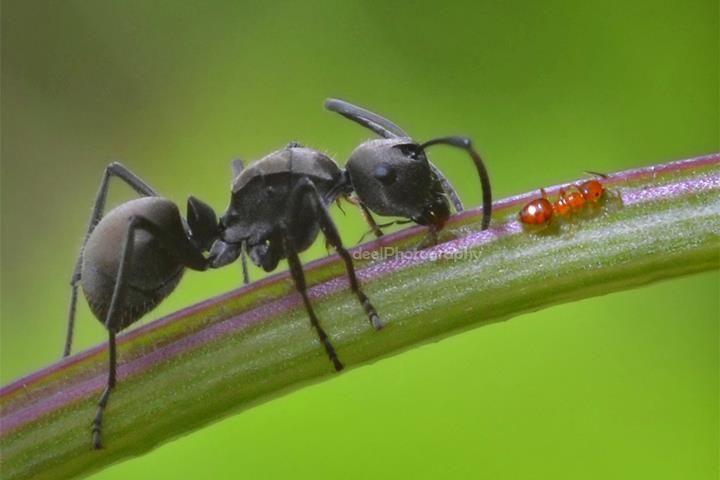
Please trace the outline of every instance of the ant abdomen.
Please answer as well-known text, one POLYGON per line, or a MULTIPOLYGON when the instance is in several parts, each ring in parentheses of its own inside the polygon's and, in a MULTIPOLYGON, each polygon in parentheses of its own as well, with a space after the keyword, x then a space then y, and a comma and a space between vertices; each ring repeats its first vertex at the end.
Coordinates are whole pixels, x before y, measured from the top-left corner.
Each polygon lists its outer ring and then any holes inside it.
MULTIPOLYGON (((164 230, 184 237, 184 231, 179 211, 173 202, 158 196, 140 198, 121 204, 102 218, 88 238, 82 255, 81 286, 92 312, 101 323, 105 323, 122 259, 117 253, 122 251, 126 240, 129 223, 133 217, 142 216, 164 230)), ((112 325, 105 325, 110 330, 121 331, 151 310, 172 292, 182 277, 184 265, 161 245, 160 241, 150 233, 144 230, 134 231, 132 261, 128 262, 126 276, 127 280, 123 306, 113 319, 112 325)))
POLYGON ((546 198, 542 197, 533 200, 524 206, 519 215, 522 223, 530 225, 542 225, 548 223, 552 217, 554 209, 553 206, 546 198))

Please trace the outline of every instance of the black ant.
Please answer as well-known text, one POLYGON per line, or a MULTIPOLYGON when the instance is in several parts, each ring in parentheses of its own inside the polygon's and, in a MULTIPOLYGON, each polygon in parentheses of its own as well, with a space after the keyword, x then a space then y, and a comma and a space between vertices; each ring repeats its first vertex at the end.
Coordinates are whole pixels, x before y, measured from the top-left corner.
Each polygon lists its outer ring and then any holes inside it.
MULTIPOLYGON (((475 161, 483 189, 483 228, 487 228, 492 210, 489 178, 479 156, 465 137, 444 137, 417 144, 392 122, 361 108, 339 100, 328 100, 327 107, 371 129, 386 138, 363 143, 353 152, 344 171, 333 160, 320 152, 293 143, 244 169, 240 161, 232 162, 234 176, 230 206, 219 222, 212 208, 194 197, 187 199, 187 221, 182 218, 176 204, 158 195, 153 189, 121 164, 112 162, 105 170, 82 248, 71 278, 72 287, 64 356, 70 354, 77 298, 77 287, 81 286, 92 312, 108 331, 109 368, 106 386, 100 398, 92 426, 94 448, 100 448, 102 418, 111 390, 115 387, 117 366, 116 335, 150 311, 175 289, 186 268, 202 271, 220 267, 242 256, 243 268, 246 252, 254 263, 267 271, 274 270, 281 259, 287 258, 291 275, 319 338, 337 372, 343 367, 328 336, 322 328, 309 300, 303 270, 298 255, 312 244, 320 230, 344 261, 352 291, 359 300, 372 327, 378 331, 383 326, 375 309, 361 288, 352 262, 326 207, 336 198, 354 193, 370 220, 370 210, 378 214, 403 217, 429 227, 433 235, 444 226, 450 212, 447 196, 459 212, 463 204, 441 172, 427 160, 424 149, 435 144, 446 144, 465 149, 475 161), (103 216, 110 177, 120 178, 143 197, 123 203, 103 216)), ((371 220, 379 236, 379 227, 371 220)))
POLYGON ((456 193, 439 170, 429 162, 424 152, 427 147, 437 144, 446 144, 466 150, 475 162, 483 189, 483 229, 488 228, 491 212, 491 198, 489 178, 481 159, 466 137, 444 137, 417 144, 399 127, 383 117, 341 100, 328 99, 325 106, 371 129, 386 138, 365 142, 354 150, 344 171, 329 157, 321 152, 292 143, 285 148, 270 154, 238 173, 232 185, 232 197, 227 212, 220 218, 221 240, 213 247, 214 267, 225 265, 247 251, 252 261, 266 271, 273 271, 281 259, 287 258, 296 288, 301 295, 312 325, 336 370, 342 370, 343 366, 328 336, 321 326, 308 297, 304 274, 298 255, 312 244, 321 229, 328 244, 334 247, 344 261, 351 288, 361 304, 372 327, 379 330, 382 326, 379 316, 360 286, 350 255, 344 246, 326 207, 337 198, 354 193, 377 235, 381 235, 380 227, 372 220, 370 211, 383 215, 408 218, 419 224, 428 226, 432 236, 442 228, 450 215, 449 196, 458 211, 463 209, 456 193))

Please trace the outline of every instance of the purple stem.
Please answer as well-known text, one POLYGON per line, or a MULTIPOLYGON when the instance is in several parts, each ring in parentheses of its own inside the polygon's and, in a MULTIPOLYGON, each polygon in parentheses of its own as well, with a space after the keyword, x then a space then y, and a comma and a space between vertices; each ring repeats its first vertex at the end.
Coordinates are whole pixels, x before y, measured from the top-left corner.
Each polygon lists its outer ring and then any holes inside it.
MULTIPOLYGON (((56 391, 49 396, 42 395, 29 405, 25 402, 7 402, 15 393, 19 395, 30 386, 104 352, 107 345, 101 344, 51 365, 0 388, 0 404, 5 403, 0 421, 0 435, 5 435, 40 417, 64 406, 84 399, 100 391, 105 383, 105 373, 100 373, 78 383, 69 385, 56 391)), ((198 330, 119 366, 119 380, 140 373, 174 357, 270 317, 281 315, 300 303, 296 295, 286 295, 278 299, 252 308, 240 314, 198 330)), ((358 270, 358 277, 365 282, 408 267, 424 263, 438 255, 452 255, 487 243, 498 237, 522 232, 522 228, 517 221, 496 223, 487 231, 479 231, 416 253, 377 263, 358 270)), ((169 315, 125 334, 118 340, 121 344, 178 321, 190 315, 209 310, 227 301, 287 280, 289 272, 281 272, 267 277, 249 285, 212 298, 169 315)), ((702 178, 685 180, 670 184, 631 191, 623 194, 623 205, 630 205, 688 193, 720 188, 720 174, 702 178)), ((720 153, 612 174, 603 183, 612 184, 649 176, 702 167, 720 163, 720 153)), ((422 233, 425 228, 416 226, 383 237, 352 249, 356 252, 378 249, 422 233)), ((322 297, 346 287, 345 277, 339 277, 317 284, 308 292, 312 298, 322 297)), ((531 192, 494 202, 494 212, 519 205, 538 195, 531 192)), ((334 255, 308 263, 307 270, 312 271, 339 261, 334 255)), ((452 219, 451 223, 481 216, 481 208, 463 211, 452 219)), ((550 196, 567 184, 545 188, 550 196)))

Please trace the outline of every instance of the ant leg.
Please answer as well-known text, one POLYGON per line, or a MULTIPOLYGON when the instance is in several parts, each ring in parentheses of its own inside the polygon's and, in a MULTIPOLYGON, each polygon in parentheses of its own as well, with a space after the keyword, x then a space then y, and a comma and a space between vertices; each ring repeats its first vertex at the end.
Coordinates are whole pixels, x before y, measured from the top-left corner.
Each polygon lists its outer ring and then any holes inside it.
POLYGON ((110 391, 116 386, 116 347, 115 332, 109 331, 108 345, 109 357, 108 376, 106 386, 98 402, 98 406, 92 424, 93 448, 98 449, 102 448, 101 433, 102 418, 109 399, 110 391))
MULTIPOLYGON (((409 220, 396 220, 388 222, 381 224, 377 224, 377 227, 382 228, 386 228, 395 225, 403 225, 411 223, 413 223, 413 221, 408 219, 409 220)), ((359 239, 357 243, 361 243, 366 237, 368 234, 372 233, 372 229, 362 235, 360 239, 359 239)))
POLYGON ((428 233, 430 240, 431 244, 429 245, 434 246, 438 244, 438 232, 437 228, 433 225, 428 226, 428 233))
POLYGON ((99 189, 97 194, 85 237, 78 257, 75 264, 70 281, 71 287, 71 295, 67 321, 66 338, 63 353, 63 357, 69 356, 71 349, 74 330, 74 323, 77 299, 77 290, 78 284, 81 278, 82 256, 86 244, 95 227, 102 217, 108 190, 110 177, 115 176, 122 180, 132 188, 139 194, 145 196, 157 196, 156 192, 148 185, 123 165, 117 162, 113 162, 107 166, 104 172, 99 189))
POLYGON ((492 210, 492 200, 491 187, 488 172, 480 156, 473 147, 470 139, 466 137, 456 136, 443 137, 430 140, 420 145, 422 149, 438 144, 443 144, 463 149, 470 155, 473 160, 480 178, 483 198, 483 216, 481 225, 483 230, 487 229, 491 220, 492 210))
POLYGON ((379 224, 379 227, 384 228, 389 227, 393 225, 403 225, 407 224, 414 223, 413 220, 407 219, 403 220, 396 220, 381 224, 379 224))
POLYGON ((381 229, 381 226, 377 224, 369 209, 357 198, 353 196, 349 196, 345 198, 348 202, 360 208, 363 218, 371 230, 363 234, 358 243, 362 242, 369 233, 373 233, 377 238, 381 237, 384 234, 381 229))
POLYGON ((426 249, 438 245, 439 237, 438 233, 438 229, 433 225, 427 225, 427 234, 415 245, 414 250, 417 251, 426 249))
POLYGON ((128 226, 112 296, 104 324, 109 333, 108 347, 109 355, 109 367, 107 384, 100 398, 92 426, 93 448, 98 449, 102 448, 102 442, 101 438, 103 414, 108 402, 110 393, 116 383, 116 352, 115 329, 121 329, 121 320, 118 316, 119 308, 124 302, 127 271, 132 259, 132 251, 134 243, 134 217, 128 226))
POLYGON ((247 255, 247 247, 246 242, 243 241, 241 247, 241 251, 240 255, 241 259, 241 265, 243 277, 243 283, 247 285, 250 281, 248 270, 247 255))
POLYGON ((370 232, 371 232, 378 238, 384 235, 380 227, 377 223, 369 210, 363 203, 359 203, 363 217, 370 228, 370 232))
POLYGON ((109 333, 109 369, 107 385, 100 398, 97 411, 92 423, 93 445, 96 450, 102 447, 101 439, 102 423, 103 414, 108 402, 110 393, 116 384, 116 351, 115 332, 122 329, 122 313, 127 285, 127 273, 131 267, 135 240, 135 231, 140 230, 146 231, 159 240, 162 246, 181 259, 184 265, 195 270, 205 270, 208 263, 200 251, 192 245, 183 232, 167 232, 142 216, 132 216, 128 224, 112 296, 104 323, 109 333))
POLYGON ((106 167, 95 202, 88 229, 88 236, 102 217, 110 179, 113 175, 122 180, 139 194, 143 196, 157 196, 155 190, 119 162, 113 162, 106 167))
MULTIPOLYGON (((247 258, 247 254, 246 245, 243 241, 240 254, 242 271, 243 277, 243 284, 249 284, 250 282, 248 271, 247 258)), ((233 159, 231 162, 231 166, 232 180, 234 181, 240 174, 244 170, 244 165, 241 159, 233 159)))
POLYGON ((440 170, 440 169, 431 162, 429 162, 431 169, 435 175, 438 179, 444 191, 450 199, 455 209, 456 213, 462 212, 464 208, 459 196, 453 186, 440 170))
POLYGON ((311 181, 307 177, 303 177, 295 187, 290 197, 290 203, 293 207, 290 218, 301 218, 299 210, 304 205, 303 198, 307 197, 312 201, 314 210, 317 214, 320 227, 329 243, 333 246, 344 261, 351 290, 357 297, 374 329, 378 330, 382 328, 382 324, 376 311, 366 295, 362 290, 354 268, 352 257, 343 245, 336 227, 325 206, 319 193, 311 181))
POLYGON ((328 336, 320 324, 307 294, 307 287, 301 263, 294 245, 293 239, 288 230, 283 223, 281 226, 281 233, 283 244, 287 257, 291 275, 295 284, 297 290, 300 294, 309 317, 311 324, 315 330, 322 344, 336 371, 341 371, 344 367, 338 358, 334 348, 328 336))
POLYGON ((69 307, 67 317, 66 335, 62 358, 69 356, 71 352, 74 329, 74 322, 76 314, 77 294, 77 284, 80 278, 79 270, 78 266, 82 264, 80 260, 76 265, 71 280, 71 293, 69 307))

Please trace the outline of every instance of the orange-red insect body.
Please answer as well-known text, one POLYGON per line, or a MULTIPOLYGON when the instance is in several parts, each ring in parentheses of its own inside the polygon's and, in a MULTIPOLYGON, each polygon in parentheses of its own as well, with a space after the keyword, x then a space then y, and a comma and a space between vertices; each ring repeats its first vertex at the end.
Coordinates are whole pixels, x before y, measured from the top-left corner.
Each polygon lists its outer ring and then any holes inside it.
POLYGON ((520 219, 522 223, 536 225, 541 225, 549 222, 553 215, 553 205, 544 197, 535 199, 528 203, 520 212, 520 219))
POLYGON ((520 221, 525 224, 532 225, 544 225, 549 223, 554 215, 565 216, 570 214, 579 210, 588 202, 595 203, 601 198, 605 190, 602 184, 597 180, 591 180, 575 185, 576 191, 566 192, 563 188, 559 192, 558 198, 553 204, 548 200, 545 191, 541 188, 541 197, 532 200, 525 205, 521 210, 519 214, 520 221))

